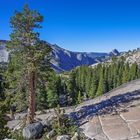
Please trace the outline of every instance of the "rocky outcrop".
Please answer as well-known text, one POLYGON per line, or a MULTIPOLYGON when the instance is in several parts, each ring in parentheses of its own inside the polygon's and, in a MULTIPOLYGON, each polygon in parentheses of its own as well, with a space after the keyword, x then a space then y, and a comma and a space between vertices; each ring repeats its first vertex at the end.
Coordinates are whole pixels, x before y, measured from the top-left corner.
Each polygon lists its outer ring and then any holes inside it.
POLYGON ((56 131, 55 130, 52 130, 47 134, 47 138, 50 139, 56 135, 56 131))
POLYGON ((77 109, 76 113, 77 119, 79 119, 81 124, 80 129, 82 130, 86 137, 88 137, 92 139, 103 140, 116 140, 125 139, 129 140, 140 139, 140 133, 139 135, 140 129, 140 103, 139 105, 140 99, 140 80, 136 80, 136 81, 131 82, 120 87, 110 92, 105 95, 89 101, 84 103, 80 106, 77 109), (83 113, 82 114, 79 118, 78 113, 79 112, 83 113))
POLYGON ((72 140, 79 140, 79 133, 78 135, 77 131, 71 139, 72 140))
POLYGON ((92 139, 103 140, 118 140, 125 139, 130 140, 135 138, 140 139, 140 134, 139 136, 140 128, 140 105, 137 104, 135 107, 124 107, 127 108, 127 111, 119 111, 119 108, 117 114, 112 114, 98 115, 93 117, 86 123, 79 128, 83 129, 83 133, 88 137, 92 139))
POLYGON ((129 54, 128 55, 126 58, 126 62, 130 63, 131 64, 136 62, 139 66, 140 68, 140 49, 139 49, 136 51, 132 52, 129 54))
POLYGON ((57 139, 58 140, 70 140, 70 137, 67 135, 60 135, 62 136, 58 136, 57 139))
POLYGON ((37 138, 41 136, 43 131, 43 125, 39 122, 31 124, 30 124, 23 129, 23 137, 26 139, 32 139, 37 138))
POLYGON ((113 49, 109 54, 111 56, 116 56, 120 55, 120 53, 117 49, 113 49))
MULTIPOLYGON (((137 80, 130 82, 123 85, 109 92, 104 95, 91 100, 86 101, 76 107, 68 107, 63 109, 65 109, 67 114, 68 114, 76 121, 79 126, 78 133, 79 134, 83 133, 82 136, 85 135, 85 138, 101 140, 117 140, 121 139, 134 140, 139 140, 140 138, 140 80, 137 80)), ((41 119, 42 121, 45 120, 50 120, 54 115, 54 110, 52 109, 50 110, 46 110, 44 114, 38 114, 36 117, 41 119)), ((9 127, 17 121, 18 120, 16 120, 8 122, 9 126, 9 127)), ((48 121, 46 121, 45 123, 44 121, 44 126, 48 126, 51 124, 48 125, 48 121)), ((76 133, 72 140, 75 140, 77 137, 76 133)), ((57 138, 61 138, 60 136, 57 138)))

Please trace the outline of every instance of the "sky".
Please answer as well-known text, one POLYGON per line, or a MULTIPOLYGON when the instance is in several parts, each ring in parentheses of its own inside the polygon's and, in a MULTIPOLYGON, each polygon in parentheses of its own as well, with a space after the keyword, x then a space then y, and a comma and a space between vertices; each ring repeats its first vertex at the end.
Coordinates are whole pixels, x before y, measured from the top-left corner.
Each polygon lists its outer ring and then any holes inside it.
POLYGON ((125 51, 134 49, 140 46, 140 0, 0 0, 0 39, 10 40, 9 35, 12 30, 10 27, 10 18, 14 13, 15 10, 20 11, 22 10, 23 6, 27 3, 31 9, 34 9, 38 11, 44 16, 44 20, 42 24, 43 28, 39 30, 40 34, 40 38, 47 41, 52 44, 56 44, 63 48, 73 51, 86 52, 108 52, 115 48, 121 51, 125 51))

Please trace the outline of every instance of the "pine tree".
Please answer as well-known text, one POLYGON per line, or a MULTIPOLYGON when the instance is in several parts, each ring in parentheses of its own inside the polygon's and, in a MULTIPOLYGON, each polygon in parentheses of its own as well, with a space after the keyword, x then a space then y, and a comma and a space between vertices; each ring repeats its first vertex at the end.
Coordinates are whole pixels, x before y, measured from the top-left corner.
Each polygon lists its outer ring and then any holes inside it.
POLYGON ((114 77, 113 72, 113 64, 114 66, 113 62, 108 68, 108 77, 107 75, 108 79, 108 90, 109 90, 113 89, 114 85, 113 81, 114 77))
POLYGON ((136 63, 133 63, 130 68, 130 80, 133 80, 137 78, 138 77, 137 74, 138 67, 136 63))
POLYGON ((105 93, 106 89, 106 86, 104 80, 104 75, 103 71, 104 73, 103 69, 103 67, 100 72, 100 78, 97 91, 97 95, 95 96, 99 96, 105 93))
POLYGON ((79 104, 82 103, 82 96, 80 91, 79 90, 77 100, 79 104))
POLYGON ((130 78, 129 71, 129 64, 127 64, 129 63, 125 64, 123 72, 122 81, 122 83, 125 83, 129 81, 129 76, 130 78))
POLYGON ((88 97, 91 99, 94 98, 95 94, 94 93, 94 89, 92 84, 88 93, 88 97))
POLYGON ((91 76, 92 72, 90 68, 86 68, 87 74, 86 72, 86 76, 85 79, 86 77, 85 82, 85 91, 88 96, 90 90, 91 82, 92 74, 91 76))
POLYGON ((4 101, 0 101, 0 139, 2 140, 7 137, 8 137, 9 133, 8 128, 6 126, 7 122, 5 118, 5 115, 8 108, 4 101))
POLYGON ((90 89, 88 95, 88 97, 92 99, 93 98, 95 97, 97 90, 98 85, 95 71, 94 70, 92 77, 92 79, 90 85, 90 89))
POLYGON ((58 105, 59 101, 58 85, 57 81, 58 79, 56 75, 54 74, 56 73, 52 73, 51 76, 51 78, 49 82, 48 81, 47 92, 47 98, 48 106, 52 108, 52 107, 56 107, 58 105))
POLYGON ((58 107, 54 109, 54 112, 56 117, 53 122, 52 127, 56 132, 58 135, 65 135, 63 134, 73 135, 77 129, 77 127, 74 123, 73 120, 70 119, 70 116, 69 118, 66 114, 65 116, 65 111, 64 109, 60 109, 60 106, 58 106, 58 107))
POLYGON ((68 99, 69 104, 75 104, 76 103, 76 99, 77 95, 76 95, 78 91, 76 83, 76 72, 74 71, 73 70, 70 74, 67 84, 67 91, 69 95, 67 96, 69 96, 68 99))
POLYGON ((9 82, 9 89, 10 89, 9 93, 14 93, 18 91, 19 93, 23 93, 22 92, 23 87, 26 93, 28 92, 29 97, 28 98, 29 102, 28 111, 27 123, 32 123, 34 119, 35 108, 35 104, 36 90, 39 84, 44 83, 42 82, 46 76, 44 77, 44 71, 46 71, 47 67, 49 71, 50 67, 50 62, 48 56, 50 56, 50 48, 48 47, 47 46, 45 42, 40 40, 39 37, 39 33, 35 32, 35 29, 40 28, 41 28, 40 24, 43 20, 43 17, 38 12, 34 10, 30 10, 28 6, 26 5, 25 5, 22 12, 15 12, 15 14, 11 19, 10 23, 13 30, 11 34, 10 35, 10 41, 8 42, 7 47, 10 51, 10 60, 7 73, 7 78, 9 82), (12 92, 11 91, 12 88, 12 92))
POLYGON ((4 73, 3 75, 4 71, 4 66, 0 65, 0 100, 3 100, 5 98, 4 93, 4 80, 3 82, 4 78, 3 79, 4 75, 4 73))
POLYGON ((7 137, 9 133, 8 132, 8 128, 6 127, 7 121, 5 120, 5 116, 7 112, 8 108, 8 102, 5 101, 6 97, 5 99, 4 87, 5 88, 4 84, 5 80, 4 82, 4 76, 5 66, 1 65, 0 66, 0 139, 3 139, 7 137))
POLYGON ((43 110, 48 108, 49 106, 47 102, 47 91, 46 86, 47 85, 43 84, 39 86, 41 87, 37 89, 36 94, 37 92, 36 99, 36 109, 39 110, 43 110))

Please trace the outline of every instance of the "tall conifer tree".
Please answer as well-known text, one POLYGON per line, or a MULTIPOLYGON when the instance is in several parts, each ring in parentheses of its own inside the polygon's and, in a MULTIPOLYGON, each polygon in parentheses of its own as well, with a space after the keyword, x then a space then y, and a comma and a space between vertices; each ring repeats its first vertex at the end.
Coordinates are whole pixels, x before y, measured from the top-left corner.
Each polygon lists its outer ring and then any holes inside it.
POLYGON ((43 20, 43 17, 38 12, 34 10, 30 10, 28 6, 26 5, 25 5, 22 12, 18 12, 16 11, 13 17, 12 16, 10 21, 12 29, 13 29, 11 34, 10 35, 10 40, 7 45, 8 48, 10 52, 10 56, 9 69, 11 65, 13 69, 8 71, 12 74, 9 74, 8 81, 9 79, 10 85, 10 89, 13 89, 15 93, 16 92, 18 91, 21 93, 24 85, 24 90, 29 93, 28 94, 28 98, 29 104, 28 108, 27 123, 32 123, 34 119, 35 109, 35 104, 36 90, 39 83, 43 83, 44 78, 46 77, 44 72, 47 68, 50 69, 50 58, 46 56, 50 56, 50 48, 48 47, 47 46, 45 42, 40 40, 39 37, 39 33, 35 31, 37 30, 35 29, 41 28, 40 24, 43 20), (15 84, 11 83, 15 82, 15 84))

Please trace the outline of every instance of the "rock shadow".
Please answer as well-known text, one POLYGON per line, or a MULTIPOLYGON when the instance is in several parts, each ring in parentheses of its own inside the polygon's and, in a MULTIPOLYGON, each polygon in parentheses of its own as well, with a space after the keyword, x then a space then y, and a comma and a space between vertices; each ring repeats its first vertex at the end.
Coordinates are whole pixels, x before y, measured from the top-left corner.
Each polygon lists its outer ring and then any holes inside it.
POLYGON ((127 111, 127 110, 123 108, 128 105, 126 105, 126 104, 131 102, 135 100, 139 100, 140 98, 140 90, 137 90, 133 92, 129 92, 122 94, 114 96, 110 97, 112 98, 107 99, 95 104, 89 105, 86 106, 86 105, 82 107, 77 111, 70 113, 70 117, 80 125, 81 125, 82 120, 87 121, 92 117, 98 115, 112 114, 112 115, 116 113, 118 113, 117 110, 117 108, 123 109, 120 111, 127 111))

